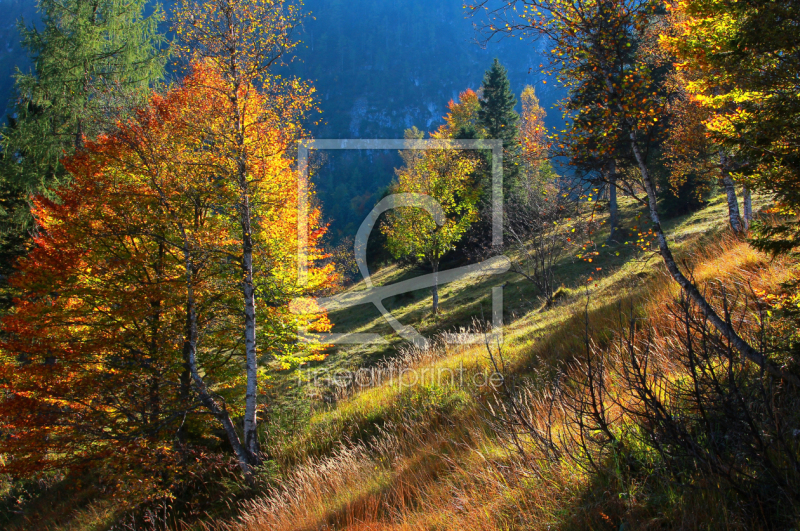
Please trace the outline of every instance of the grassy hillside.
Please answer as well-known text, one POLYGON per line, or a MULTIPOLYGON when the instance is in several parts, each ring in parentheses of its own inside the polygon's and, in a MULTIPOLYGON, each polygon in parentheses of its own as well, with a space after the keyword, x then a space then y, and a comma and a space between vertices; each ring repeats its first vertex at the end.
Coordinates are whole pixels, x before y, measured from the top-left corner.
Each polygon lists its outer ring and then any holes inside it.
MULTIPOLYGON (((617 444, 611 451, 575 440, 569 389, 580 389, 580 371, 600 359, 610 366, 624 367, 624 337, 633 318, 638 330, 653 330, 653 344, 664 347, 653 364, 679 379, 680 347, 660 339, 679 341, 679 314, 669 314, 680 293, 662 270, 658 256, 634 251, 632 244, 606 246, 601 215, 593 239, 598 242, 591 262, 575 257, 582 252, 578 243, 561 257, 555 273, 562 286, 552 304, 545 305, 529 282, 511 273, 470 285, 455 282, 441 288, 441 313, 436 320, 430 314, 430 295, 425 290, 387 301, 386 307, 402 322, 438 339, 427 350, 403 347, 374 308, 360 307, 331 315, 338 331, 385 331, 388 343, 337 348, 315 367, 277 375, 263 437, 271 457, 253 489, 241 484, 224 461, 205 477, 193 479, 185 494, 126 513, 112 486, 93 483, 90 474, 77 485, 75 478, 55 478, 5 493, 5 529, 90 530, 176 527, 197 528, 207 526, 241 530, 282 529, 703 529, 760 527, 758 509, 742 508, 734 486, 708 485, 708 476, 685 475, 692 488, 669 483, 658 457, 636 436, 637 424, 627 421, 623 410, 610 412, 617 444), (490 287, 505 284, 503 344, 466 344, 462 332, 491 312, 490 287), (343 371, 371 367, 370 379, 348 384, 343 371), (552 386, 559 372, 566 393, 552 386)), ((750 292, 779 285, 797 264, 770 259, 730 235, 725 225, 725 201, 717 196, 704 210, 669 222, 667 228, 675 252, 709 294, 718 286, 749 286, 750 292)), ((375 274, 372 281, 383 286, 420 273, 391 266, 375 274)), ((624 234, 636 236, 640 207, 627 201, 622 208, 624 234)), ((632 398, 618 371, 601 374, 608 384, 605 392, 632 398)), ((749 307, 747 301, 730 297, 731 316, 749 307)), ((739 324, 745 332, 754 326, 750 321, 739 324)))

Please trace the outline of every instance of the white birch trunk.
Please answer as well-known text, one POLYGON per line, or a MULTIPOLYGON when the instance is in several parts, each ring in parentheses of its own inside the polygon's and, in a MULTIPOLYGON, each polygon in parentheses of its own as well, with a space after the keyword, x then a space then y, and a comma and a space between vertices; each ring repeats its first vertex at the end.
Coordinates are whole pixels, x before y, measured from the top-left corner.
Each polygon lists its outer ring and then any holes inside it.
POLYGON ((726 173, 723 174, 723 184, 725 189, 727 202, 728 206, 729 222, 731 229, 734 233, 739 234, 743 232, 742 222, 735 190, 735 184, 732 178, 726 173))
POLYGON ((257 392, 258 378, 257 371, 258 367, 256 337, 256 319, 255 288, 253 280, 253 274, 252 237, 250 231, 249 207, 246 209, 248 216, 242 215, 243 243, 243 256, 242 265, 245 320, 246 377, 246 394, 244 424, 244 438, 245 446, 254 460, 253 464, 257 464, 260 450, 257 433, 257 392))
POLYGON ((255 288, 253 276, 253 249, 251 192, 248 177, 244 127, 238 101, 234 96, 234 107, 236 111, 236 139, 238 154, 236 179, 240 194, 238 209, 239 219, 242 232, 242 257, 241 268, 244 305, 244 315, 246 387, 245 408, 243 423, 244 446, 253 466, 260 462, 260 451, 257 430, 257 414, 258 366, 256 336, 256 317, 255 288))
POLYGON ((720 151, 720 163, 723 185, 725 190, 728 207, 729 223, 732 230, 735 234, 741 234, 743 230, 742 218, 740 214, 735 188, 735 184, 729 172, 729 164, 728 157, 720 151))

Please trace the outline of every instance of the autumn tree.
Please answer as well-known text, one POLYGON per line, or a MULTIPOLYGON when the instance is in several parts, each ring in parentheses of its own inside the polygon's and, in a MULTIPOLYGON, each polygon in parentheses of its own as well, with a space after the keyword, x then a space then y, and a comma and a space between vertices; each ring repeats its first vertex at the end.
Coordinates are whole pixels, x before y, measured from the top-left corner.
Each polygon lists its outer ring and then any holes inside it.
POLYGON ((291 304, 307 292, 322 289, 330 279, 331 265, 320 270, 309 265, 307 279, 301 282, 297 275, 299 259, 315 261, 323 256, 316 247, 325 230, 318 226, 319 211, 307 212, 309 231, 306 253, 298 254, 298 181, 290 145, 295 144, 303 116, 310 106, 309 87, 264 75, 259 92, 252 85, 241 88, 250 95, 243 119, 244 139, 249 151, 248 170, 249 211, 254 218, 246 235, 241 232, 241 183, 229 177, 239 168, 220 140, 209 143, 209 139, 225 139, 235 108, 226 94, 226 80, 211 60, 194 66, 182 92, 176 93, 178 109, 170 114, 156 106, 153 117, 170 116, 168 132, 154 136, 150 127, 140 126, 125 135, 116 135, 136 157, 125 160, 130 172, 143 174, 157 194, 177 237, 174 245, 182 255, 185 302, 185 327, 182 353, 184 365, 183 387, 190 382, 199 403, 222 425, 244 473, 249 476, 260 458, 239 437, 233 418, 247 416, 252 376, 247 372, 223 383, 232 392, 242 383, 245 387, 245 399, 218 393, 220 382, 206 376, 203 366, 224 350, 229 359, 248 361, 247 328, 241 326, 242 317, 247 315, 246 303, 240 298, 245 238, 250 238, 254 294, 265 303, 257 335, 264 356, 285 368, 319 357, 320 345, 298 341, 298 328, 326 331, 329 327, 324 312, 312 317, 314 306, 290 308, 291 304), (223 274, 216 278, 216 286, 204 295, 194 284, 209 260, 224 260, 223 274), (224 323, 234 346, 223 349, 209 332, 211 323, 224 323), (216 231, 206 232, 206 223, 198 225, 203 212, 218 223, 216 231), (192 200, 188 204, 181 194, 188 194, 192 200), (174 201, 175 190, 181 192, 174 201))
POLYGON ((736 155, 742 164, 731 171, 755 188, 776 197, 774 212, 780 215, 780 221, 761 224, 755 244, 763 249, 778 253, 796 250, 800 243, 800 225, 797 220, 800 205, 798 131, 800 116, 800 98, 797 91, 799 37, 795 28, 800 18, 800 11, 795 3, 749 0, 742 2, 722 0, 710 2, 688 1, 675 5, 677 21, 675 33, 665 35, 665 45, 678 56, 681 70, 689 74, 686 90, 706 115, 705 131, 722 150, 736 155))
MULTIPOLYGON (((472 175, 477 163, 476 157, 460 150, 448 149, 448 142, 443 129, 432 134, 432 139, 441 141, 441 145, 424 150, 407 150, 401 152, 405 165, 397 171, 397 181, 392 188, 392 193, 417 194, 430 196, 442 207, 443 219, 436 219, 428 212, 416 207, 404 206, 391 211, 381 229, 386 236, 390 251, 396 257, 412 257, 431 266, 434 276, 432 310, 434 314, 438 313, 439 301, 437 277, 441 260, 452 249, 478 217, 478 204, 480 189, 475 183, 472 175)), ((405 139, 422 139, 422 132, 412 129, 405 132, 405 139)))
MULTIPOLYGON (((7 395, 0 405, 10 437, 4 440, 3 451, 12 455, 5 469, 32 473, 50 466, 66 466, 116 456, 120 462, 150 461, 154 452, 165 466, 174 462, 193 430, 207 431, 214 423, 224 429, 244 473, 250 474, 253 462, 240 438, 233 419, 247 411, 240 389, 248 383, 240 368, 246 356, 241 325, 241 232, 236 218, 228 214, 239 198, 237 187, 218 178, 228 161, 209 148, 207 132, 225 126, 231 103, 217 87, 225 84, 214 68, 197 65, 183 84, 162 97, 156 96, 113 134, 92 142, 65 163, 73 176, 73 184, 59 193, 59 201, 39 200, 36 211, 42 230, 30 257, 24 260, 13 282, 26 296, 18 301, 14 312, 4 320, 3 383, 7 395)), ((310 211, 309 254, 301 258, 297 250, 297 176, 286 154, 263 159, 250 170, 270 175, 258 183, 258 216, 266 222, 253 226, 254 262, 270 265, 259 270, 259 294, 271 304, 260 320, 264 350, 285 367, 320 357, 320 346, 297 341, 297 327, 326 331, 330 327, 324 314, 312 315, 316 308, 289 308, 305 291, 320 289, 330 278, 331 267, 317 269, 312 262, 323 256, 316 246, 324 231, 318 224, 319 212, 310 211), (301 284, 297 275, 299 259, 310 259, 308 283, 301 284)), ((246 139, 252 149, 272 150, 277 143, 292 141, 292 128, 280 129, 303 108, 282 105, 268 109, 265 97, 251 102, 262 118, 258 130, 250 128, 246 139)))
MULTIPOLYGON (((169 441, 173 437, 184 438, 194 412, 179 355, 183 327, 179 255, 169 243, 169 229, 156 196, 129 168, 119 168, 118 137, 102 136, 98 141, 86 140, 80 151, 62 161, 70 182, 59 189, 54 200, 38 196, 33 211, 39 231, 29 256, 22 259, 10 281, 19 296, 11 313, 3 321, 2 363, 4 398, 0 404, 8 437, 3 439, 3 452, 10 457, 4 462, 5 471, 27 476, 49 468, 73 468, 93 463, 118 468, 117 477, 137 476, 132 468, 145 463, 162 472, 176 462, 178 452, 169 441)), ((219 372, 213 362, 208 365, 208 377, 217 378, 219 372)), ((159 138, 161 146, 168 146, 164 137, 159 138)))
POLYGON ((521 115, 518 135, 521 145, 521 159, 523 167, 522 171, 530 175, 527 180, 532 179, 536 182, 542 166, 549 159, 547 136, 544 120, 546 113, 540 104, 534 88, 528 84, 524 89, 521 95, 522 114, 521 115))
POLYGON ((550 144, 544 122, 546 112, 541 106, 538 98, 533 87, 529 85, 524 88, 521 96, 522 112, 520 117, 518 137, 520 144, 520 187, 523 195, 529 195, 536 192, 540 193, 555 180, 555 173, 550 162, 550 144))
POLYGON ((519 128, 520 156, 520 178, 515 191, 505 202, 505 233, 508 249, 512 250, 512 270, 534 284, 546 300, 551 301, 556 285, 553 267, 568 241, 569 236, 565 234, 566 219, 571 211, 569 204, 550 162, 550 144, 544 124, 545 111, 541 106, 532 86, 526 86, 521 95, 522 110, 519 128))
MULTIPOLYGON (((705 123, 711 121, 716 111, 705 106, 687 89, 700 79, 701 73, 688 67, 684 64, 679 64, 677 69, 670 72, 667 81, 671 94, 667 107, 670 125, 664 143, 665 160, 670 171, 670 185, 676 188, 683 185, 688 180, 696 180, 698 189, 708 188, 717 181, 721 183, 726 195, 729 224, 733 232, 740 235, 746 232, 752 219, 751 195, 747 184, 743 185, 743 212, 740 211, 736 191, 736 184, 733 175, 747 164, 740 155, 716 141, 709 135, 705 123)), ((670 7, 668 13, 654 29, 652 39, 660 41, 651 44, 650 53, 656 62, 678 62, 675 55, 680 51, 673 45, 686 19, 683 11, 678 4, 670 7)))
POLYGON ((248 171, 249 211, 253 217, 248 234, 242 234, 241 213, 242 187, 236 179, 220 179, 238 170, 228 151, 220 151, 220 143, 209 143, 209 139, 225 138, 235 104, 225 95, 226 80, 212 61, 194 66, 184 90, 186 101, 174 118, 176 131, 165 138, 151 137, 149 128, 141 127, 128 136, 118 135, 136 155, 128 171, 140 171, 158 195, 175 232, 183 263, 186 320, 182 356, 193 388, 200 403, 223 427, 244 473, 249 476, 260 458, 240 439, 231 417, 247 416, 253 378, 248 371, 225 384, 230 387, 243 379, 245 399, 221 396, 214 388, 220 384, 208 378, 203 367, 219 352, 248 364, 247 328, 241 326, 242 316, 247 316, 247 303, 240 298, 243 263, 251 259, 255 295, 265 303, 257 333, 263 354, 285 369, 318 357, 321 345, 297 340, 298 328, 326 331, 330 328, 326 317, 310 304, 297 306, 295 300, 329 283, 332 266, 316 269, 312 263, 324 256, 316 247, 325 230, 319 226, 319 211, 307 212, 309 231, 306 253, 298 253, 298 179, 290 146, 296 141, 300 123, 310 104, 308 87, 263 76, 260 91, 249 85, 242 90, 252 93, 242 120, 245 125, 243 140, 249 150, 248 171), (203 292, 193 286, 204 263, 224 259, 224 274, 216 279, 216 285, 209 293, 213 300, 203 302, 203 292), (213 336, 209 337, 209 322, 226 322, 226 332, 237 346, 222 349, 213 336), (217 231, 205 232, 205 226, 198 226, 198 204, 207 210, 207 217, 219 223, 217 231), (297 274, 300 259, 306 261, 307 278, 301 281, 297 274), (180 194, 177 204, 171 199, 175 189, 193 199, 188 205, 180 194), (253 244, 249 257, 242 252, 246 238, 253 244), (163 144, 172 148, 165 152, 163 144))
MULTIPOLYGON (((243 418, 244 448, 249 464, 254 465, 260 462, 257 429, 258 350, 257 345, 257 287, 253 272, 258 268, 265 272, 272 266, 268 263, 254 264, 255 243, 254 232, 268 228, 270 220, 259 217, 258 211, 269 197, 260 195, 259 188, 269 184, 269 161, 284 154, 293 142, 277 142, 262 133, 264 110, 273 102, 277 105, 305 105, 305 98, 274 98, 270 91, 278 93, 291 89, 307 94, 310 90, 297 80, 273 85, 271 70, 298 44, 293 35, 300 21, 299 6, 279 0, 207 0, 195 4, 183 0, 175 14, 175 26, 181 57, 187 62, 206 65, 216 71, 222 83, 215 84, 212 90, 219 91, 227 102, 228 113, 221 116, 222 122, 206 132, 215 154, 225 162, 218 165, 219 178, 235 189, 236 201, 229 212, 239 223, 241 248, 237 257, 241 270, 241 287, 247 382, 246 389, 246 409, 243 418)), ((281 133, 286 138, 297 139, 303 132, 298 122, 284 123, 281 133)))
POLYGON ((480 100, 478 95, 473 89, 467 89, 459 93, 458 101, 452 100, 448 103, 448 113, 444 116, 445 126, 449 137, 456 139, 472 139, 485 137, 485 132, 479 123, 478 114, 480 110, 480 100))
MULTIPOLYGON (((29 255, 21 260, 10 282, 20 295, 9 315, 2 320, 3 341, 0 349, 3 395, 0 405, 6 435, 0 443, 5 458, 3 470, 18 475, 28 475, 52 468, 76 468, 93 463, 100 470, 113 465, 121 477, 138 476, 131 467, 146 462, 158 472, 176 462, 167 434, 175 434, 191 407, 177 391, 181 373, 180 340, 182 331, 179 258, 165 240, 168 231, 156 197, 131 175, 113 169, 93 154, 100 148, 90 141, 82 152, 64 163, 74 180, 58 191, 55 201, 39 196, 33 210, 40 232, 29 255)), ((210 376, 219 374, 210 363, 210 376)))
POLYGON ((513 0, 495 3, 491 0, 485 0, 470 8, 475 12, 483 8, 489 12, 489 21, 484 28, 490 38, 496 35, 510 35, 533 38, 547 37, 552 44, 549 61, 550 68, 571 93, 566 105, 567 117, 589 112, 592 120, 573 121, 571 126, 559 140, 560 144, 578 151, 586 149, 604 156, 613 152, 620 145, 627 145, 637 167, 659 252, 669 273, 721 334, 744 356, 775 376, 800 384, 800 379, 786 373, 743 339, 730 324, 719 315, 689 278, 682 272, 674 258, 661 225, 655 182, 648 166, 647 149, 665 117, 666 93, 651 65, 636 49, 643 40, 659 5, 650 1, 606 0, 513 0))

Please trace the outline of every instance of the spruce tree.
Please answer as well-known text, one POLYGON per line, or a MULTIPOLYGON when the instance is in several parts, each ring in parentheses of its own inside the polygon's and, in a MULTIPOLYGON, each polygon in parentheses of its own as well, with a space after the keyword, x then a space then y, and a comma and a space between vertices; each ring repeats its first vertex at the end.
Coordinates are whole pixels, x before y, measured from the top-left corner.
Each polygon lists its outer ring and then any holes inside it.
POLYGON ((32 72, 16 74, 16 127, 3 130, 3 147, 11 163, 4 177, 24 186, 34 193, 56 186, 64 177, 59 160, 81 146, 85 135, 90 138, 98 132, 98 117, 114 118, 113 113, 121 102, 127 101, 131 93, 146 88, 163 75, 165 59, 162 49, 164 38, 158 33, 158 24, 164 17, 159 5, 146 16, 147 0, 40 0, 39 7, 43 28, 20 26, 23 46, 28 50, 34 66, 32 72))
MULTIPOLYGON (((40 0, 38 8, 42 19, 41 28, 20 24, 22 42, 31 57, 33 68, 28 74, 17 70, 15 86, 14 119, 0 131, 2 154, 0 158, 0 196, 12 198, 0 207, 0 255, 19 255, 19 241, 32 226, 27 197, 38 194, 46 195, 69 178, 59 161, 82 147, 84 138, 92 138, 119 117, 121 109, 136 101, 136 94, 141 94, 163 75, 166 56, 165 38, 157 31, 164 14, 159 5, 149 7, 147 0, 40 0), (7 249, 11 244, 16 250, 7 249)), ((0 265, 0 270, 8 268, 13 258, 9 258, 0 265)))
POLYGON ((504 155, 503 165, 505 187, 511 186, 518 177, 520 148, 518 137, 518 128, 519 116, 514 109, 516 103, 516 99, 511 89, 506 69, 500 64, 499 60, 495 58, 491 68, 485 73, 482 85, 482 94, 477 120, 487 139, 499 139, 503 141, 504 155))

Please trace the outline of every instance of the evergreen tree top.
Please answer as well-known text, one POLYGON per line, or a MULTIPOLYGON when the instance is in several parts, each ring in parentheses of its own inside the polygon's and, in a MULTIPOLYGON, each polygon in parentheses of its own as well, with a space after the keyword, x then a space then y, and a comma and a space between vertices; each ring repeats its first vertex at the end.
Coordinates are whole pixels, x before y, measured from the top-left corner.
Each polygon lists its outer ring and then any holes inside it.
POLYGON ((482 86, 483 92, 478 113, 478 122, 485 130, 489 138, 502 139, 505 147, 507 148, 516 141, 519 116, 514 109, 517 102, 511 89, 506 69, 500 63, 496 57, 491 68, 485 72, 482 86))
POLYGON ((20 24, 23 45, 34 63, 31 73, 18 71, 15 77, 17 124, 1 130, 3 153, 10 154, 2 168, 2 179, 33 193, 46 193, 69 178, 58 160, 82 146, 84 137, 92 138, 102 130, 104 124, 97 123, 105 118, 112 124, 122 109, 133 105, 135 100, 163 76, 168 48, 166 39, 159 31, 158 25, 165 17, 160 5, 148 6, 148 0, 40 0, 37 7, 43 21, 40 28, 20 24))

